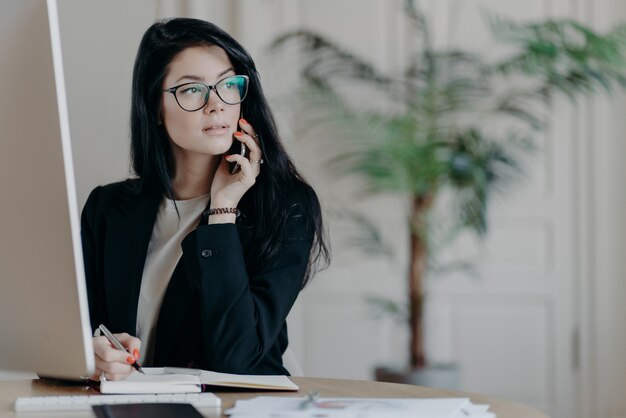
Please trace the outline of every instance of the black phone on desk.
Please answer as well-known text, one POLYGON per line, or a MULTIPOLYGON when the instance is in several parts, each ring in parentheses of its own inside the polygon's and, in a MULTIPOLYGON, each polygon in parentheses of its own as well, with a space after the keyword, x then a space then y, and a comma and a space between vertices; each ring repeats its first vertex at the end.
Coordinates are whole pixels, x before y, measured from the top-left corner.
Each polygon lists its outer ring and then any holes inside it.
POLYGON ((180 403, 130 403, 132 404, 97 405, 91 406, 97 418, 169 418, 173 417, 182 418, 202 418, 203 416, 195 407, 190 404, 180 403))

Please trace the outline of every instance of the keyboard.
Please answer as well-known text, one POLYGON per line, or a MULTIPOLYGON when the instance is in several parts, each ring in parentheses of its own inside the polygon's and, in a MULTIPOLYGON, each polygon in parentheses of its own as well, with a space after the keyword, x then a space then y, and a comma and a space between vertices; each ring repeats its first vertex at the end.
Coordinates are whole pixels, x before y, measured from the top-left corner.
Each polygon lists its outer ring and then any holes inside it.
POLYGON ((92 405, 109 404, 152 403, 188 403, 197 408, 217 408, 221 406, 221 400, 212 393, 182 393, 180 394, 146 394, 110 395, 43 396, 31 397, 19 397, 15 402, 15 411, 21 412, 44 411, 72 411, 91 410, 92 405))

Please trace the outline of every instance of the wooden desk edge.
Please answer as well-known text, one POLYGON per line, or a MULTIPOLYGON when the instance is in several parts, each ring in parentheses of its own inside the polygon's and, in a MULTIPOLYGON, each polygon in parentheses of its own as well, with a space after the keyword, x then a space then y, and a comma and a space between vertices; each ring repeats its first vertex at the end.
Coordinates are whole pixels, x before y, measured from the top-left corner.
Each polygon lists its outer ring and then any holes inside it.
MULTIPOLYGON (((528 406, 515 402, 472 393, 444 390, 421 386, 369 381, 325 378, 293 377, 291 378, 301 389, 297 392, 271 392, 263 391, 235 392, 217 391, 213 392, 222 400, 222 412, 233 406, 236 400, 252 398, 258 396, 278 396, 301 397, 313 390, 319 390, 322 397, 349 397, 412 398, 421 397, 430 398, 453 397, 468 397, 475 403, 490 404, 490 410, 496 414, 497 418, 549 418, 546 414, 528 406)), ((77 384, 65 384, 57 381, 45 379, 36 380, 22 380, 0 381, 0 416, 16 416, 13 407, 16 398, 21 397, 58 395, 89 395, 98 394, 97 390, 88 388, 77 384)))

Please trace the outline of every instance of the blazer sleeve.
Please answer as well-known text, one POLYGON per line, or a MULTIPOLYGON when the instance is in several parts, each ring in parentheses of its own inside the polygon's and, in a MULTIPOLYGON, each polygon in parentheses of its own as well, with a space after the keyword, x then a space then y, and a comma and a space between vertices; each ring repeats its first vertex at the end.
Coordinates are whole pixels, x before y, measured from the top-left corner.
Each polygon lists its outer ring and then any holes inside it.
POLYGON ((102 258, 98 254, 102 246, 98 244, 97 234, 98 234, 98 210, 102 187, 99 186, 91 192, 86 202, 81 215, 81 235, 86 284, 90 314, 90 319, 92 331, 96 329, 100 323, 103 323, 106 316, 105 311, 105 304, 103 286, 103 280, 99 279, 102 270, 99 266, 98 260, 102 258))
POLYGON ((195 281, 191 286, 198 287, 201 300, 200 319, 203 345, 202 356, 203 366, 209 370, 242 373, 255 367, 275 344, 287 316, 299 293, 309 260, 309 255, 313 240, 313 233, 307 227, 304 215, 296 209, 289 218, 285 229, 286 233, 281 249, 273 259, 267 261, 261 271, 249 277, 246 270, 242 246, 236 226, 232 224, 200 225, 182 241, 183 261, 190 280, 195 281))

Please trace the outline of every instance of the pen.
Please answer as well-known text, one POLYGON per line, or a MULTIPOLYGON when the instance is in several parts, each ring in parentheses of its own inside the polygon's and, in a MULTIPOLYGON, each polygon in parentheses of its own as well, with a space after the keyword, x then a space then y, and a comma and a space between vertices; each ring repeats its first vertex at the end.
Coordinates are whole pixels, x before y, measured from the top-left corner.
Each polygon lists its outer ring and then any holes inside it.
POLYGON ((312 391, 307 394, 307 395, 305 399, 300 403, 300 409, 306 409, 310 408, 315 407, 315 405, 318 400, 320 393, 319 391, 312 391))
MULTIPOLYGON (((120 342, 102 323, 99 328, 106 337, 116 348, 125 352, 132 356, 132 355, 120 342)), ((139 373, 145 374, 140 366, 136 360, 132 365, 139 373)))

